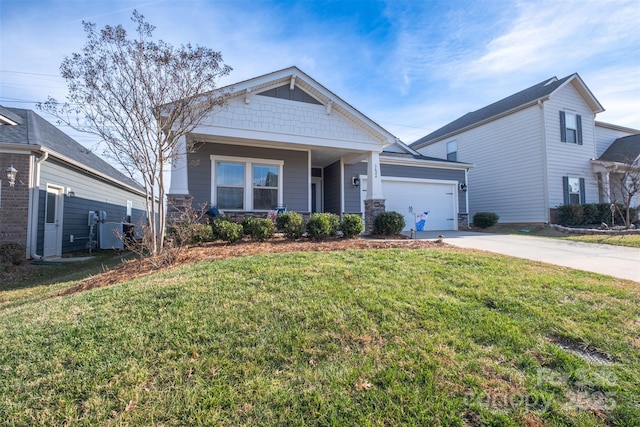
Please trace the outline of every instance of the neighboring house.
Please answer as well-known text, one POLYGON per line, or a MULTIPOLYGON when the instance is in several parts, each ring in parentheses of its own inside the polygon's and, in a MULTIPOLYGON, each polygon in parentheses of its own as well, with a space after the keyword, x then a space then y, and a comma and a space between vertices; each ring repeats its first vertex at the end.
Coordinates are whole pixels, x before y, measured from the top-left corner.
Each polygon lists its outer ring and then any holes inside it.
POLYGON ((488 211, 498 213, 501 222, 522 223, 545 223, 554 221, 556 207, 563 204, 609 202, 609 192, 598 186, 603 181, 592 163, 618 138, 640 132, 632 129, 596 122, 594 117, 604 109, 577 73, 560 79, 553 77, 483 108, 465 115, 413 143, 410 147, 427 156, 445 156, 449 159, 475 164, 469 175, 469 199, 470 213, 488 211))
MULTIPOLYGON (((600 198, 602 200, 614 201, 618 203, 625 203, 625 199, 631 189, 637 189, 640 185, 640 134, 635 134, 618 138, 599 156, 597 160, 592 160, 592 164, 599 180, 600 198)), ((636 208, 640 203, 640 194, 636 194, 631 200, 631 206, 636 208)))
POLYGON ((213 112, 200 126, 181 140, 179 155, 172 168, 169 204, 176 205, 187 203, 197 208, 208 204, 233 215, 263 215, 280 206, 307 215, 314 212, 357 213, 364 216, 367 229, 371 230, 373 214, 385 209, 401 212, 406 217, 407 229, 416 228, 416 214, 426 215, 425 230, 457 229, 459 217, 465 221, 467 210, 467 173, 472 165, 439 158, 422 156, 297 68, 292 67, 238 83, 220 90, 230 93, 227 104, 213 112))
MULTIPOLYGON (((0 242, 16 242, 26 246, 26 258, 60 256, 64 253, 86 249, 90 240, 95 241, 102 223, 127 223, 140 224, 146 217, 146 195, 141 187, 31 110, 0 107, 0 230, 0 242), (90 212, 98 212, 100 223, 90 228, 90 212), (14 183, 9 182, 7 173, 9 169, 16 172, 14 183)), ((114 237, 112 230, 105 238, 114 237)))

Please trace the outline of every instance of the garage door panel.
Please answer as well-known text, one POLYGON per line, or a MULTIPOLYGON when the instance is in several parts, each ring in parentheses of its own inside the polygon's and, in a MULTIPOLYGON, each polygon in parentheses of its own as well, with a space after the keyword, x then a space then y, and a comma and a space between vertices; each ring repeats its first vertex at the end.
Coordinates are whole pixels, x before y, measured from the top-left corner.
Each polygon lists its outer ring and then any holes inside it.
MULTIPOLYGON (((415 214, 422 212, 428 212, 423 230, 452 230, 457 228, 457 222, 455 218, 455 184, 445 183, 421 182, 395 180, 382 178, 382 188, 385 199, 386 210, 400 212, 405 218, 406 225, 405 232, 416 227, 415 214)), ((366 180, 362 180, 363 189, 366 189, 366 180)), ((362 192, 363 198, 367 192, 362 192)))

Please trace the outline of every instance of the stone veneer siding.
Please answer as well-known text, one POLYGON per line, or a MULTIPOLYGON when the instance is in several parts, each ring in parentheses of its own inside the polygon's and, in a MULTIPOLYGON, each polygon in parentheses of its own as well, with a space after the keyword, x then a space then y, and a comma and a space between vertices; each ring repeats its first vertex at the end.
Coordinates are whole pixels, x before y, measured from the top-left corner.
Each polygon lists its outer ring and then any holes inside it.
POLYGON ((30 166, 30 156, 27 154, 0 154, 0 193, 0 243, 14 242, 26 246, 27 240, 27 232, 29 213, 29 188, 30 166), (12 166, 18 171, 14 188, 9 186, 9 182, 6 176, 6 169, 12 166))
POLYGON ((364 201, 365 211, 365 229, 364 234, 372 234, 373 232, 375 219, 380 212, 385 212, 385 199, 368 199, 364 201))

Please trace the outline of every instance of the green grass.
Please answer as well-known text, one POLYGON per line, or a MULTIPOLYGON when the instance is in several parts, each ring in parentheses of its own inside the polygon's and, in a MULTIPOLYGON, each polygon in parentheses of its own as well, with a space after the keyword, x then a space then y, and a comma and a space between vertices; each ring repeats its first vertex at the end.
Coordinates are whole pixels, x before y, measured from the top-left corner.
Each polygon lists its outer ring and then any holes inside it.
POLYGON ((640 234, 616 235, 582 235, 576 234, 572 235, 555 230, 544 224, 497 224, 485 230, 473 228, 473 231, 483 231, 493 233, 524 235, 557 238, 564 240, 578 241, 580 242, 606 244, 620 246, 636 247, 640 248, 640 234))
POLYGON ((553 426, 640 425, 640 293, 637 283, 499 256, 451 250, 385 250, 265 255, 181 267, 146 278, 65 297, 43 298, 44 289, 29 303, 17 289, 10 299, 22 301, 18 304, 0 307, 0 417, 4 425, 378 425, 548 425, 553 426), (549 337, 562 338, 609 355, 615 362, 608 365, 590 363, 550 342, 549 337))

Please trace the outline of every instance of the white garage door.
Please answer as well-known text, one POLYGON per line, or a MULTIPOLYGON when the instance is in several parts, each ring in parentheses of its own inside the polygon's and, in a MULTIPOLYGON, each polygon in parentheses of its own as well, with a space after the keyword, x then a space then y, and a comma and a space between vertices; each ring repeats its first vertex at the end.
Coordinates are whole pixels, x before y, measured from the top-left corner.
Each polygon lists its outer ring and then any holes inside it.
MULTIPOLYGON (((402 178, 382 177, 382 188, 385 199, 385 206, 387 211, 395 211, 401 213, 405 219, 405 231, 422 228, 426 231, 433 230, 457 230, 457 182, 424 180, 402 178), (415 222, 421 220, 425 220, 421 225, 415 222)), ((364 177, 361 181, 361 190, 366 190, 367 182, 364 177)), ((366 192, 362 191, 362 196, 366 198, 366 192)), ((361 206, 364 212, 364 201, 361 206)))

